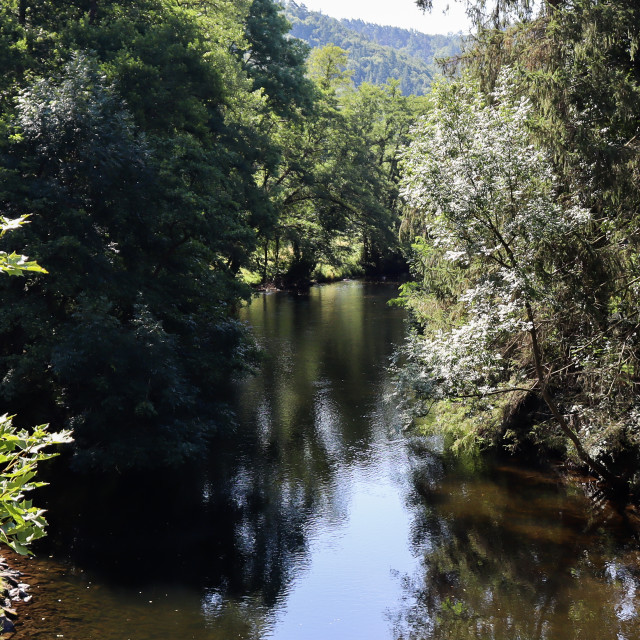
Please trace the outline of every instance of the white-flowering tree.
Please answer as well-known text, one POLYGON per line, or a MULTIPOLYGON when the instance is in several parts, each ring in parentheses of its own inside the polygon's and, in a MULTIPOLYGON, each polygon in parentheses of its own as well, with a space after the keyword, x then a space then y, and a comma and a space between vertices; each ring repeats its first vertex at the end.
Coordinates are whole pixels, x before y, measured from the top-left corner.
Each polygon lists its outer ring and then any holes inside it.
MULTIPOLYGON (((527 99, 515 97, 509 88, 513 81, 507 70, 499 81, 495 93, 486 97, 469 78, 437 84, 433 92, 433 110, 414 128, 412 145, 405 151, 403 195, 411 211, 412 226, 420 238, 415 244, 417 272, 424 282, 407 290, 406 298, 421 322, 423 331, 414 333, 406 345, 407 365, 402 376, 418 398, 433 401, 448 399, 485 399, 504 394, 535 394, 543 400, 562 434, 571 442, 578 457, 603 479, 616 483, 615 474, 587 446, 570 413, 555 397, 556 355, 567 345, 553 344, 554 323, 562 323, 568 278, 575 282, 583 265, 573 249, 591 224, 590 213, 573 199, 562 197, 549 158, 531 143, 530 128, 531 109, 527 99)), ((565 309, 570 316, 579 318, 579 308, 565 309)), ((580 306, 579 295, 571 303, 580 306)))

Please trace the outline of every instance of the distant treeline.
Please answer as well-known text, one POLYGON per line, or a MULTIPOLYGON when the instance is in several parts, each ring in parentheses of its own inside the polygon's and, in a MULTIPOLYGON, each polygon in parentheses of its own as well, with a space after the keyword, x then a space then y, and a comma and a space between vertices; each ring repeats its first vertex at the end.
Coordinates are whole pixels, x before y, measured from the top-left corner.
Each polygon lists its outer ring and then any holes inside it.
POLYGON ((388 26, 382 26, 358 20, 338 20, 318 12, 308 10, 305 5, 284 1, 285 15, 292 25, 291 35, 308 43, 313 48, 334 44, 349 52, 349 68, 353 73, 352 80, 357 87, 364 82, 375 84, 385 84, 390 77, 399 80, 400 88, 405 95, 423 95, 428 91, 434 76, 438 71, 436 59, 447 58, 460 52, 462 40, 461 35, 429 35, 417 31, 388 26))

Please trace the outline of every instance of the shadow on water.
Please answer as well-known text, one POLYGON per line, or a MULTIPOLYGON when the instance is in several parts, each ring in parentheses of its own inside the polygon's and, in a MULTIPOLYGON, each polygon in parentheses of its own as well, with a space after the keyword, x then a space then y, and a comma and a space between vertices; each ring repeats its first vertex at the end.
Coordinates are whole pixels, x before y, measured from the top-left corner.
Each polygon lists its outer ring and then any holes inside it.
POLYGON ((341 526, 349 511, 350 471, 373 458, 374 442, 385 441, 391 417, 383 415, 382 388, 387 382, 384 367, 403 334, 403 314, 385 304, 396 292, 392 286, 347 283, 313 288, 308 296, 260 295, 243 313, 266 352, 262 373, 238 386, 236 402, 238 429, 213 441, 207 462, 160 475, 127 476, 97 483, 75 477, 57 477, 46 495, 51 526, 48 539, 38 552, 53 558, 30 563, 27 573, 48 592, 28 608, 31 637, 53 632, 46 622, 63 619, 73 637, 165 637, 163 630, 149 631, 145 625, 162 620, 166 629, 187 626, 194 638, 262 637, 297 576, 309 568, 309 537, 341 526))
POLYGON ((266 353, 261 374, 240 384, 234 401, 239 421, 235 432, 216 438, 206 461, 160 475, 113 479, 110 483, 60 476, 48 491, 50 534, 37 560, 19 561, 35 591, 34 602, 21 608, 21 627, 15 637, 117 640, 195 639, 358 640, 527 640, 640 639, 638 550, 621 524, 608 511, 592 512, 581 490, 568 491, 543 471, 451 461, 432 443, 413 449, 398 432, 397 415, 383 397, 391 388, 385 366, 404 333, 403 313, 385 304, 395 293, 394 287, 351 282, 312 288, 308 295, 266 294, 242 311, 266 353))

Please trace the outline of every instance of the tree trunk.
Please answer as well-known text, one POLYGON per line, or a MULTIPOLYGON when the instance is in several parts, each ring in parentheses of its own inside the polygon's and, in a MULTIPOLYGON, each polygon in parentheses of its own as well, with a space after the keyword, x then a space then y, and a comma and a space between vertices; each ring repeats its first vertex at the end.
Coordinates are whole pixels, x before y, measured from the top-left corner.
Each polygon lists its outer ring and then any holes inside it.
POLYGON ((279 237, 280 236, 276 235, 275 240, 275 249, 274 247, 275 254, 274 259, 275 263, 274 268, 274 280, 278 279, 279 271, 279 237))
POLYGON ((18 21, 21 26, 24 26, 26 23, 27 0, 20 0, 18 7, 18 21))
POLYGON ((362 265, 368 265, 371 257, 370 254, 369 238, 366 232, 363 232, 362 239, 363 244, 362 253, 362 265))
POLYGON ((264 248, 264 260, 263 273, 262 278, 263 284, 267 284, 268 270, 268 239, 265 239, 264 248))
POLYGON ((608 483, 612 488, 619 489, 622 483, 621 479, 614 475, 602 464, 590 456, 583 446, 579 438, 570 426, 549 392, 542 364, 542 356, 535 325, 533 311, 528 300, 525 304, 528 319, 531 325, 530 334, 535 368, 541 395, 563 432, 572 442, 580 459, 599 477, 608 483))

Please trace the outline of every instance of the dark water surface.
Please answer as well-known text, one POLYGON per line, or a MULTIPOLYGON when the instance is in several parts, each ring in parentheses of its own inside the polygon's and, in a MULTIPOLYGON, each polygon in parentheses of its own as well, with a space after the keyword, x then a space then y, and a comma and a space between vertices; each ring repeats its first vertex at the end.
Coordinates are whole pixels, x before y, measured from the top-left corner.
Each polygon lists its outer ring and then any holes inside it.
POLYGON ((215 441, 208 462, 179 472, 97 487, 73 478, 49 493, 51 533, 37 560, 22 561, 27 581, 33 583, 34 602, 20 608, 19 639, 114 640, 198 639, 353 640, 465 639, 640 640, 640 560, 638 545, 624 521, 606 508, 594 509, 579 488, 564 489, 552 472, 448 461, 433 442, 409 442, 401 435, 398 417, 385 398, 392 389, 384 366, 404 334, 403 313, 385 303, 396 294, 393 286, 349 282, 313 288, 308 296, 261 295, 243 312, 267 354, 262 374, 242 384, 234 401, 240 421, 235 435, 215 441))

